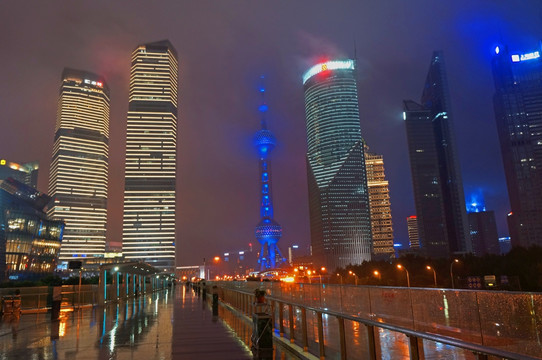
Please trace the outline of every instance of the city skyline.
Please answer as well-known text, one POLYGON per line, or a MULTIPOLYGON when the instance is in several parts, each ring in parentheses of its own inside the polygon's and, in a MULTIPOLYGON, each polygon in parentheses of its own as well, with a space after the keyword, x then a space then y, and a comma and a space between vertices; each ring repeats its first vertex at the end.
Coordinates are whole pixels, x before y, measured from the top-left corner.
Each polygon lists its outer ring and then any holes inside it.
MULTIPOLYGON (((186 87, 181 94, 180 140, 179 170, 177 180, 180 200, 179 238, 190 257, 180 258, 183 264, 209 251, 220 253, 222 248, 245 247, 250 240, 255 219, 251 211, 258 200, 250 141, 254 95, 247 85, 262 72, 269 72, 273 116, 287 120, 276 132, 282 143, 273 162, 282 169, 274 173, 276 209, 284 218, 284 246, 308 243, 308 210, 306 196, 303 102, 298 80, 308 63, 323 55, 346 57, 353 54, 353 33, 362 69, 359 84, 363 127, 372 150, 385 156, 389 180, 396 239, 406 244, 406 216, 414 213, 410 182, 403 182, 409 172, 400 100, 419 92, 428 57, 433 50, 442 49, 447 57, 455 116, 458 142, 466 195, 483 186, 488 210, 495 210, 500 235, 507 235, 505 215, 509 209, 491 101, 492 85, 490 60, 494 45, 500 41, 499 28, 505 43, 518 52, 531 48, 541 36, 536 2, 526 2, 518 6, 485 1, 479 4, 431 5, 438 18, 418 26, 421 14, 408 19, 399 18, 405 7, 398 2, 391 6, 367 7, 350 3, 324 11, 290 4, 291 15, 283 17, 284 27, 277 30, 272 19, 283 12, 269 6, 255 7, 236 13, 224 5, 220 14, 202 18, 211 31, 203 29, 195 40, 181 30, 198 25, 180 13, 192 12, 201 15, 211 7, 191 5, 183 12, 178 8, 158 24, 154 15, 139 25, 145 9, 143 5, 134 4, 133 15, 115 15, 91 6, 68 6, 56 14, 54 6, 27 9, 14 5, 2 5, 7 32, 0 36, 10 55, 1 61, 8 72, 0 89, 1 106, 7 111, 1 126, 10 130, 1 135, 2 157, 23 162, 38 160, 42 169, 48 169, 55 112, 57 75, 65 65, 105 74, 112 91, 112 138, 116 144, 110 155, 109 241, 120 244, 124 166, 124 129, 129 70, 126 65, 135 44, 169 37, 180 53, 180 74, 186 87), (363 14, 369 9, 373 15, 361 23, 337 26, 337 19, 352 19, 351 13, 363 14), (231 194, 217 194, 218 183, 213 173, 225 178, 231 194), (40 41, 33 40, 28 31, 19 31, 24 24, 33 29, 40 25, 40 41), (258 9, 267 14, 259 26, 247 17, 247 11, 256 15, 258 9), (240 203, 238 213, 224 214, 224 204, 240 203), (385 18, 398 17, 398 25, 386 29, 385 18), (33 106, 13 106, 21 100, 32 101, 33 106), (247 27, 255 30, 254 40, 244 33, 247 27), (299 19, 304 12, 314 15, 314 20, 299 19), (218 220, 217 231, 204 225, 218 220), (438 30, 426 36, 423 30, 432 27, 438 30), (77 25, 71 19, 63 25, 63 19, 83 18, 77 25), (173 21, 173 13, 184 21, 173 21), (42 53, 44 42, 50 48, 42 53), (249 56, 244 49, 255 49, 249 56), (229 30, 216 32, 217 26, 229 30), (34 146, 20 146, 27 141, 34 146), (21 88, 19 84, 34 84, 21 88), (25 19, 20 25, 16 18, 25 19)), ((39 188, 44 191, 47 174, 42 171, 39 188)), ((119 9, 111 4, 106 10, 119 9)))

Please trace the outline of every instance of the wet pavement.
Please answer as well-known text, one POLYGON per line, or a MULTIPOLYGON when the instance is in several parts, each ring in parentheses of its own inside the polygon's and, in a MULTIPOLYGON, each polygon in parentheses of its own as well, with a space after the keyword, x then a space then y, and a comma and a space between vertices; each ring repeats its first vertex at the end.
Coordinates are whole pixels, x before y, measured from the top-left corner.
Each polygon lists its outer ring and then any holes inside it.
POLYGON ((23 315, 18 318, 4 317, 0 325, 0 360, 32 359, 47 360, 75 359, 80 360, 91 359, 110 360, 133 359, 156 360, 183 359, 234 359, 239 360, 252 358, 250 350, 221 318, 213 318, 211 309, 182 285, 172 290, 167 290, 144 296, 137 299, 101 307, 62 312, 60 321, 51 322, 49 313, 23 315))

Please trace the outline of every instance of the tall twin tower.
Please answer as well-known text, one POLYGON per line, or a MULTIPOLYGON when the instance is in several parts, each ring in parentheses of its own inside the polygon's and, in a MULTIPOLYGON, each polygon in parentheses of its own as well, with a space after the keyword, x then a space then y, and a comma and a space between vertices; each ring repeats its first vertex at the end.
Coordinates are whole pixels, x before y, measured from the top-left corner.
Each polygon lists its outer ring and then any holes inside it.
MULTIPOLYGON (((170 272, 174 271, 175 261, 175 227, 177 108, 178 96, 178 63, 176 51, 169 40, 139 45, 132 53, 129 94, 129 107, 127 119, 126 162, 122 246, 126 260, 140 260, 170 272)), ((65 69, 62 75, 49 184, 49 193, 54 200, 49 209, 49 216, 65 219, 66 226, 59 259, 63 261, 104 256, 106 243, 109 129, 109 89, 102 76, 79 70, 65 69)))

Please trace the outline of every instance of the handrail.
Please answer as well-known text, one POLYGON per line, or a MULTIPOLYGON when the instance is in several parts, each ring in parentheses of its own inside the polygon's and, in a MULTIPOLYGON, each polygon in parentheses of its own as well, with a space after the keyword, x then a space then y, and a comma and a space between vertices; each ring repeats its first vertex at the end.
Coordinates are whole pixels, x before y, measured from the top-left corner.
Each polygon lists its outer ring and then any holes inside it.
MULTIPOLYGON (((514 353, 465 341, 445 336, 421 332, 399 326, 345 314, 331 310, 327 310, 290 301, 267 295, 266 297, 271 300, 284 304, 289 305, 324 314, 364 324, 364 325, 377 327, 405 334, 410 337, 420 338, 445 344, 464 349, 476 353, 514 359, 519 357, 526 360, 534 360, 541 359, 518 353, 514 353)), ((234 288, 223 287, 223 289, 241 293, 246 295, 253 296, 252 292, 234 288)))

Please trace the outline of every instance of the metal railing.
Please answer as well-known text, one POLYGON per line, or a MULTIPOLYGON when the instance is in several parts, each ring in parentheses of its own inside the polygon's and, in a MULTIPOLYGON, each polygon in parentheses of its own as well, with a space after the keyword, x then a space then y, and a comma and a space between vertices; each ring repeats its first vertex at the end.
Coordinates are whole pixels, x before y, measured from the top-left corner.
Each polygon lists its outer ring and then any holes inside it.
POLYGON ((265 288, 271 304, 276 332, 313 354, 323 356, 327 354, 343 359, 350 358, 376 358, 384 351, 394 351, 414 359, 423 358, 424 351, 449 352, 455 357, 460 352, 464 358, 485 359, 492 355, 501 358, 541 359, 542 349, 540 336, 542 329, 542 294, 441 289, 379 287, 367 286, 344 286, 325 284, 300 284, 245 282, 214 282, 220 287, 223 300, 247 315, 251 314, 254 288, 265 288))
MULTIPOLYGON (((4 296, 14 295, 18 290, 21 300, 21 312, 46 311, 51 307, 52 291, 52 287, 42 286, 40 287, 5 288, 0 288, 0 299, 4 296)), ((61 304, 63 308, 74 308, 80 306, 91 306, 97 303, 97 285, 82 285, 80 293, 78 285, 62 285, 62 302, 61 304)))

